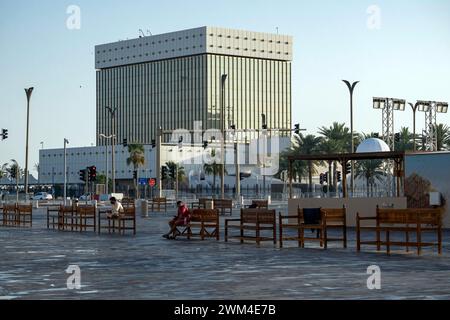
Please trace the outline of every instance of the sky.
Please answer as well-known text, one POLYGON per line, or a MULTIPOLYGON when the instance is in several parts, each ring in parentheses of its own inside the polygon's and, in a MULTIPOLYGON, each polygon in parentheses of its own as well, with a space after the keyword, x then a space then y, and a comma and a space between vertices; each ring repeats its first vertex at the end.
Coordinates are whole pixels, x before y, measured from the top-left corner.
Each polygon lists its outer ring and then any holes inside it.
MULTIPOLYGON (((296 0, 260 1, 224 0, 217 1, 195 0, 188 1, 98 0, 39 0, 0 0, 0 127, 9 129, 9 139, 0 142, 0 165, 15 158, 23 168, 25 161, 26 100, 24 87, 36 87, 31 99, 30 120, 29 166, 31 171, 39 160, 38 149, 43 148, 61 148, 66 137, 72 147, 89 146, 95 144, 95 84, 94 45, 139 37, 139 29, 156 34, 203 26, 213 26, 274 33, 286 34, 294 36, 293 83, 293 123, 299 123, 310 134, 316 134, 319 127, 329 126, 335 121, 344 122, 349 126, 350 118, 348 89, 341 80, 360 81, 354 96, 354 130, 360 132, 381 132, 382 112, 372 109, 372 97, 384 97, 401 98, 413 102, 417 100, 450 101, 450 0, 322 0, 308 1, 296 0), (75 4, 80 10, 79 29, 68 28, 67 23, 74 15, 67 9, 75 4)), ((412 127, 412 111, 395 112, 395 127, 412 127)), ((424 113, 417 113, 417 132, 425 126, 424 113)), ((450 113, 437 116, 439 123, 450 124, 450 113)))

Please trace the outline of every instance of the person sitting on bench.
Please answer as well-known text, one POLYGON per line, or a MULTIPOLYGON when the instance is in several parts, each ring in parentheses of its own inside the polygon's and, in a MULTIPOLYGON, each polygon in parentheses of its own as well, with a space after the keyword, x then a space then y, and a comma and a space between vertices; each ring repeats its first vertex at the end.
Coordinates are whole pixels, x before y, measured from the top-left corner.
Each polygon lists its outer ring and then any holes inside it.
POLYGON ((190 215, 188 207, 181 201, 178 201, 177 204, 178 209, 177 214, 169 223, 170 228, 169 232, 163 235, 164 238, 169 239, 175 239, 176 236, 177 226, 181 226, 185 225, 190 222, 189 221, 190 215))
POLYGON ((109 218, 118 218, 120 213, 124 213, 124 209, 120 202, 114 197, 110 197, 110 202, 112 206, 111 212, 106 216, 109 218))

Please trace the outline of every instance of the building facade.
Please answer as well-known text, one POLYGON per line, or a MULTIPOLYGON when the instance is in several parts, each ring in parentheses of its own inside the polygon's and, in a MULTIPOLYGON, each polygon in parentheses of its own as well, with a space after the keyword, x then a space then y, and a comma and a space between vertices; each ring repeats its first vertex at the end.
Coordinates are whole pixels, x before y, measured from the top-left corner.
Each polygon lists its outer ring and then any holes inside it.
POLYGON ((186 129, 193 130, 195 121, 200 121, 204 130, 221 128, 221 122, 224 118, 226 127, 234 124, 238 130, 260 129, 262 125, 262 114, 266 115, 266 123, 269 128, 291 129, 291 81, 292 37, 288 36, 209 27, 188 30, 118 42, 96 46, 97 94, 97 146, 108 143, 98 135, 116 133, 119 145, 124 139, 149 145, 156 136, 159 125, 164 130, 186 129), (107 107, 116 108, 116 114, 113 126, 107 107))

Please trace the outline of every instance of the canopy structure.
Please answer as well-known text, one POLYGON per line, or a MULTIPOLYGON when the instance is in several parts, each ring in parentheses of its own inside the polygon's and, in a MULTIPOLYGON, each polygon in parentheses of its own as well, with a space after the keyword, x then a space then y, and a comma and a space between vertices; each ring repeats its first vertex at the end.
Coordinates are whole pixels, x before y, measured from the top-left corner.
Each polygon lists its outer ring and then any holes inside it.
MULTIPOLYGON (((302 155, 288 156, 289 166, 288 170, 289 174, 289 195, 291 199, 293 194, 292 183, 292 164, 296 161, 324 161, 328 162, 335 161, 339 162, 343 168, 346 168, 348 162, 352 161, 375 160, 392 160, 394 163, 394 175, 397 180, 396 182, 397 188, 396 192, 398 197, 400 197, 400 187, 404 180, 404 168, 405 152, 369 152, 365 153, 332 154, 302 155)), ((348 198, 347 181, 346 174, 343 174, 342 189, 344 198, 348 198)))

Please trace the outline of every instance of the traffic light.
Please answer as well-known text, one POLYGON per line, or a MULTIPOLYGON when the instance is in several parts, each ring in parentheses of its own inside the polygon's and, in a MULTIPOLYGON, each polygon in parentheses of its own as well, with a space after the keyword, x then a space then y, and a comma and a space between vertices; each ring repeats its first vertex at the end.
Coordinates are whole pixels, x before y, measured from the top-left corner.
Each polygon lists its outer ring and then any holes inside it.
POLYGON ((236 125, 231 125, 230 128, 232 130, 236 130, 236 125))
POLYGON ((125 137, 123 140, 123 147, 127 147, 128 145, 128 141, 125 137))
POLYGON ((96 166, 92 166, 88 168, 88 177, 90 182, 92 182, 96 181, 96 166))
POLYGON ((152 139, 151 144, 152 148, 155 148, 156 146, 156 140, 154 139, 152 139))
POLYGON ((320 184, 323 185, 324 183, 324 174, 320 174, 320 184))
POLYGON ((300 124, 295 124, 294 129, 295 127, 294 132, 295 134, 299 135, 300 133, 300 124))
POLYGON ((340 182, 341 182, 342 178, 342 174, 341 171, 337 171, 337 181, 340 182))
POLYGON ((169 170, 169 172, 170 178, 175 179, 176 179, 176 166, 172 166, 169 170))
POLYGON ((350 163, 346 163, 345 171, 346 175, 350 174, 351 172, 351 165, 350 163))
POLYGON ((2 129, 2 135, 1 133, 2 137, 2 140, 4 140, 8 138, 8 129, 2 129))
POLYGON ((86 177, 87 171, 85 168, 84 170, 80 170, 79 173, 79 177, 81 181, 86 181, 86 177))
POLYGON ((137 172, 135 169, 133 172, 133 179, 136 180, 137 180, 137 172))
POLYGON ((208 141, 203 141, 203 148, 206 149, 207 149, 208 145, 208 141))
POLYGON ((327 172, 323 174, 323 181, 327 183, 328 183, 328 172, 327 172))

